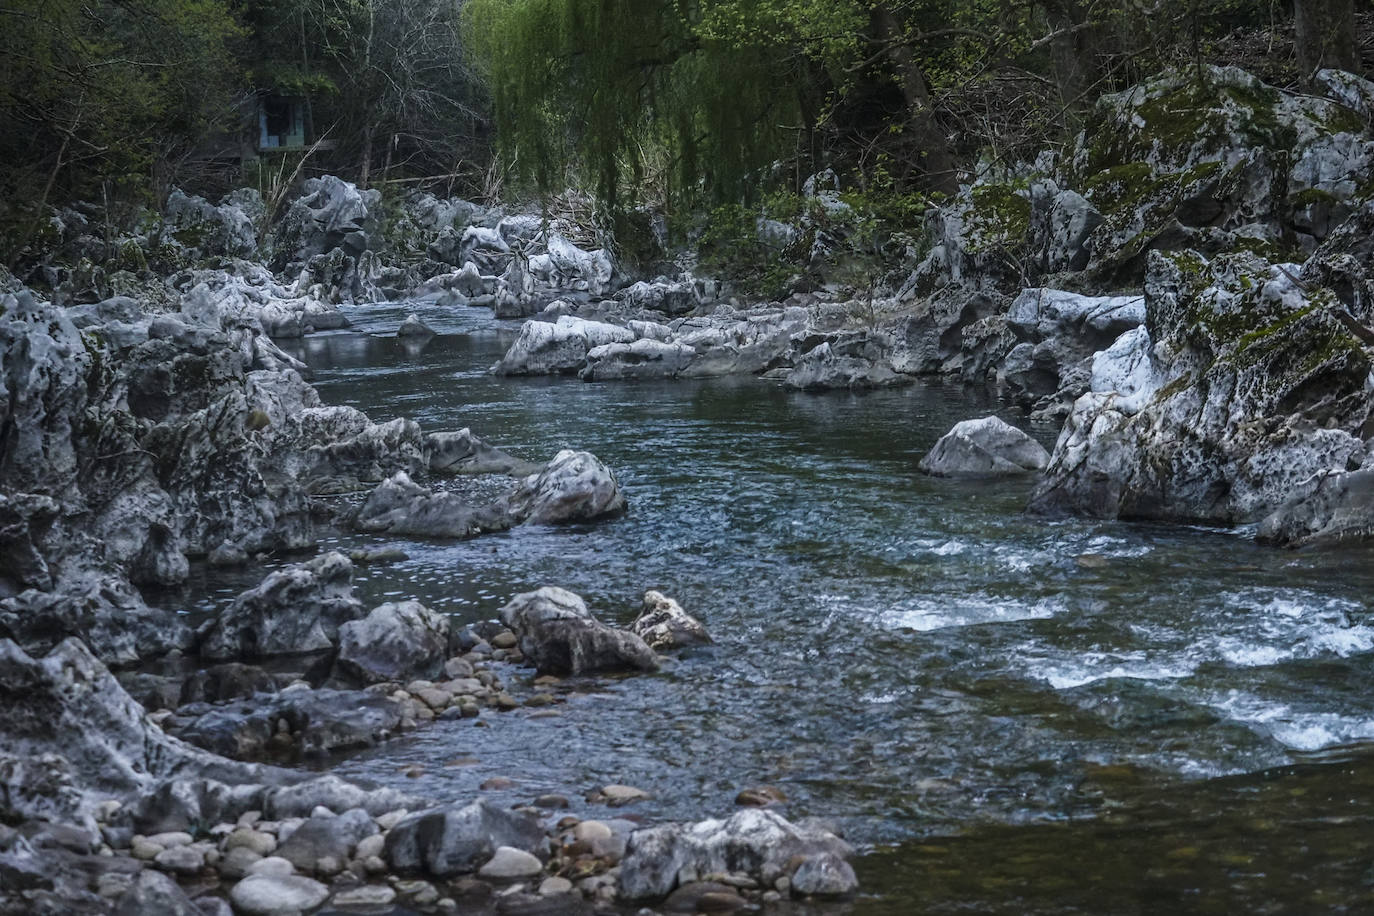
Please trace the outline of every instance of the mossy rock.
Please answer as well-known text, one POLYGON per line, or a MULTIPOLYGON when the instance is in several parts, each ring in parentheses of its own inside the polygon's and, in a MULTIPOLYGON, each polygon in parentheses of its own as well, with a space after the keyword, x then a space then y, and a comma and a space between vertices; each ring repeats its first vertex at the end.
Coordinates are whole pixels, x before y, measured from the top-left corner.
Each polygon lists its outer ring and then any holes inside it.
POLYGON ((1364 133, 1366 124, 1355 112, 1329 100, 1283 93, 1235 67, 1207 67, 1202 70, 1170 73, 1121 93, 1104 96, 1097 105, 1096 128, 1081 138, 1074 165, 1081 179, 1121 165, 1143 161, 1169 171, 1187 168, 1208 160, 1222 161, 1236 150, 1261 149, 1293 155, 1319 138, 1339 133, 1364 133))
POLYGON ((968 222, 971 231, 969 250, 976 253, 995 247, 1024 246, 1029 242, 1031 208, 1028 179, 1007 182, 992 182, 975 185, 971 188, 968 222))

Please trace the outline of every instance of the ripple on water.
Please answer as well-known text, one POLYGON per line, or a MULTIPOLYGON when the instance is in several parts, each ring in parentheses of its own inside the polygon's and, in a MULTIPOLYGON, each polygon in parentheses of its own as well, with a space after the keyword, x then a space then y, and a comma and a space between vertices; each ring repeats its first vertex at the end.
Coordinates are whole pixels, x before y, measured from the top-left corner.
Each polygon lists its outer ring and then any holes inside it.
MULTIPOLYGON (((481 311, 400 304, 360 311, 356 325, 388 335, 411 309, 442 334, 420 348, 354 333, 307 340, 302 347, 326 402, 354 405, 378 420, 410 415, 429 430, 468 428, 524 458, 543 459, 566 445, 589 449, 615 470, 631 501, 629 514, 607 525, 518 530, 458 544, 340 534, 335 545, 397 546, 411 557, 401 565, 358 570, 365 598, 416 597, 464 622, 489 617, 516 591, 552 583, 581 592, 598 614, 623 624, 647 587, 661 588, 704 619, 718 643, 713 652, 672 661, 655 677, 571 683, 558 719, 532 720, 522 711, 491 719, 492 729, 443 722, 335 764, 333 771, 445 797, 463 797, 493 774, 520 779, 510 804, 543 790, 567 792, 625 781, 653 790, 646 817, 692 818, 728 810, 738 789, 770 781, 788 792, 788 815, 840 817, 859 844, 961 829, 972 822, 1055 820, 1091 813, 1122 789, 1106 777, 1128 770, 1130 792, 1168 796, 1180 782, 1286 763, 1295 753, 1369 736, 1374 676, 1361 673, 1374 642, 1362 603, 1374 588, 1374 568, 1320 552, 1280 554, 1216 530, 1029 518, 1021 514, 1031 481, 948 481, 916 474, 919 457, 956 421, 995 413, 1026 427, 1020 413, 981 390, 935 384, 860 395, 799 395, 753 379, 666 383, 588 384, 572 379, 499 379, 486 374, 515 329, 481 311), (398 775, 411 762, 427 768, 416 781, 398 775)), ((200 602, 223 602, 233 589, 210 581, 200 602)), ((1048 445, 1057 429, 1030 427, 1048 445)))
POLYGON ((1065 603, 1059 598, 1043 598, 1035 600, 1012 599, 983 594, 910 597, 899 605, 880 613, 877 618, 880 625, 888 629, 902 629, 926 632, 942 629, 1046 619, 1051 618, 1065 610, 1065 603))

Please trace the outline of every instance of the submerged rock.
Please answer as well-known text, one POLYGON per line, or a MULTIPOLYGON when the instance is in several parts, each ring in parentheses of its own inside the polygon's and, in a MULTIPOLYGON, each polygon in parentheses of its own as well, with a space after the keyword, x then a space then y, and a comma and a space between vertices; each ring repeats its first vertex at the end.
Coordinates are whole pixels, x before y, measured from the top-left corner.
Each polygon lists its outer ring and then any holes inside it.
POLYGON ((527 661, 535 666, 540 674, 575 675, 597 671, 656 670, 659 664, 657 656, 641 637, 632 632, 608 626, 594 618, 581 598, 572 592, 556 587, 545 587, 515 596, 500 612, 500 620, 517 635, 520 649, 527 661))
POLYGON ((406 317, 397 330, 397 336, 404 338, 418 338, 425 339, 435 336, 436 332, 422 321, 418 316, 412 313, 406 317))
POLYGON ((465 428, 454 432, 429 433, 425 438, 425 444, 429 457, 430 472, 450 474, 506 474, 523 477, 541 470, 539 465, 512 456, 494 447, 465 428))
POLYGON ((322 689, 313 690, 301 687, 253 697, 250 702, 239 701, 211 706, 195 704, 180 708, 166 729, 185 741, 228 758, 251 761, 290 760, 372 746, 402 731, 408 712, 404 705, 389 697, 366 691, 322 689))
POLYGON ((1027 434, 994 416, 960 422, 941 438, 919 464, 919 469, 926 474, 943 477, 982 477, 1042 471, 1048 463, 1049 453, 1027 434))

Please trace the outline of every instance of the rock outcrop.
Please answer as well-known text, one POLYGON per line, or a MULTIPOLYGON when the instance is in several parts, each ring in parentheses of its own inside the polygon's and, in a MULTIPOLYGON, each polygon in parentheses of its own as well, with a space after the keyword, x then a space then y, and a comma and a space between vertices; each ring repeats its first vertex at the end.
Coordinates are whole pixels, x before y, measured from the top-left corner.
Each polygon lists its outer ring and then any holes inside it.
POLYGON ((1357 469, 1368 453, 1363 437, 1372 412, 1370 352, 1346 321, 1369 321, 1368 311, 1352 317, 1333 291, 1304 284, 1296 266, 1272 265, 1251 255, 1228 255, 1211 259, 1190 252, 1152 255, 1146 291, 1146 324, 1095 357, 1090 391, 1077 401, 1031 504, 1036 512, 1070 511, 1099 516, 1200 521, 1226 525, 1260 520, 1290 501, 1314 496, 1331 473, 1357 469))

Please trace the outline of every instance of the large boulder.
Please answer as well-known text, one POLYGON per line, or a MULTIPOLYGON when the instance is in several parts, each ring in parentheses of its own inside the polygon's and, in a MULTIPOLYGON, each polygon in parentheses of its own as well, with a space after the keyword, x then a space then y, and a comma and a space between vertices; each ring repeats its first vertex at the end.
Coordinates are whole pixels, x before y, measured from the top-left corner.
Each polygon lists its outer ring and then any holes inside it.
POLYGON ((368 812, 359 807, 339 814, 316 814, 305 820, 273 851, 273 855, 288 860, 299 871, 308 873, 316 871, 321 859, 332 859, 341 864, 349 860, 360 841, 379 832, 376 824, 368 812))
POLYGON ((941 438, 919 464, 919 469, 926 474, 943 477, 983 477, 1025 473, 1043 470, 1048 463, 1049 453, 1027 434, 994 416, 960 422, 941 438))
POLYGON ((807 309, 793 306, 785 308, 763 308, 742 312, 720 307, 710 316, 683 320, 671 342, 691 347, 698 356, 679 373, 682 377, 700 378, 739 374, 759 374, 783 364, 792 356, 798 337, 805 335, 811 322, 807 309))
POLYGON ((498 375, 574 374, 584 365, 589 351, 604 344, 633 342, 636 336, 632 330, 615 325, 562 315, 555 322, 529 321, 522 326, 520 334, 493 370, 498 375))
POLYGON ((537 817, 525 812, 507 810, 480 799, 465 806, 452 805, 417 812, 404 818, 389 831, 384 848, 384 857, 393 869, 402 872, 419 872, 442 878, 473 872, 490 859, 498 847, 510 847, 543 856, 547 854, 547 839, 537 817))
POLYGON ((696 358, 696 351, 689 346, 641 337, 629 343, 613 343, 600 345, 588 351, 585 365, 578 374, 584 381, 599 381, 641 378, 675 378, 696 358))
POLYGON ((1370 352, 1348 322, 1369 322, 1368 312, 1351 316, 1332 290, 1307 286, 1290 266, 1269 264, 1251 255, 1222 256, 1210 261, 1192 252, 1165 254, 1153 253, 1146 291, 1146 326, 1125 336, 1094 362, 1092 389, 1077 401, 1030 505, 1037 512, 1069 511, 1107 517, 1183 520, 1228 524, 1258 521, 1291 500, 1314 496, 1331 471, 1353 470, 1365 458, 1364 432, 1374 410, 1370 352))
POLYGON ((352 526, 363 532, 438 538, 470 538, 485 532, 508 530, 520 520, 499 503, 476 503, 467 495, 447 490, 431 490, 415 483, 403 470, 377 486, 353 515, 352 526))
POLYGON ((781 877, 791 877, 805 869, 821 873, 805 880, 830 895, 839 896, 857 890, 857 881, 845 862, 854 852, 847 843, 824 829, 794 825, 772 810, 748 809, 722 820, 714 819, 691 824, 672 824, 634 831, 630 837, 619 878, 619 895, 628 902, 664 898, 678 886, 714 875, 744 874, 768 888, 781 877))
POLYGON ((1141 275, 1147 250, 1193 248, 1211 253, 1244 245, 1273 247, 1288 235, 1309 249, 1348 213, 1360 176, 1374 158, 1364 119, 1345 104, 1309 95, 1281 91, 1232 66, 1174 71, 1119 93, 1104 95, 1075 152, 1072 167, 1078 190, 1104 217, 1086 242, 1098 267, 1141 275))
POLYGON ((449 621, 415 600, 379 605, 364 618, 343 624, 339 629, 340 643, 335 669, 344 677, 367 683, 436 678, 442 671, 444 662, 448 657, 449 621))
POLYGON ((523 524, 554 524, 589 521, 622 513, 626 507, 626 499, 614 476, 607 467, 589 452, 564 449, 558 453, 543 470, 522 479, 513 493, 506 497, 502 504, 523 524))
POLYGON ((1349 471, 1333 470, 1320 475, 1312 492, 1290 499, 1263 520, 1258 531, 1259 541, 1294 547, 1374 538, 1374 453, 1370 453, 1359 470, 1349 471))
POLYGON ((897 373, 891 362, 892 342, 875 335, 860 333, 848 335, 822 343, 802 355, 784 379, 785 387, 801 390, 859 390, 894 387, 911 384, 914 380, 911 376, 897 373))
POLYGON ((68 639, 42 658, 31 657, 11 641, 0 639, 0 747, 10 762, 4 783, 11 787, 0 804, 0 821, 35 818, 79 825, 95 833, 95 807, 108 798, 129 802, 155 789, 160 782, 188 772, 238 782, 261 782, 268 774, 265 770, 212 755, 165 734, 148 719, 144 710, 80 641, 68 639), (28 793, 19 790, 21 785, 48 786, 44 791, 28 793))
POLYGON ((281 655, 292 655, 332 649, 339 644, 339 627, 364 615, 362 604, 353 594, 352 581, 353 566, 348 558, 337 552, 330 552, 310 561, 271 573, 256 587, 240 595, 219 615, 202 628, 200 650, 201 657, 219 660, 253 659, 281 655))
POLYGON ((608 626, 595 619, 579 596, 558 587, 545 587, 518 595, 500 610, 500 621, 515 632, 522 655, 542 674, 573 675, 599 671, 656 670, 659 664, 657 656, 641 637, 629 631, 608 626))
POLYGON ((653 282, 639 281, 623 290, 618 296, 628 305, 636 309, 660 312, 672 316, 688 314, 697 308, 701 301, 696 285, 689 281, 669 281, 661 279, 653 282))

